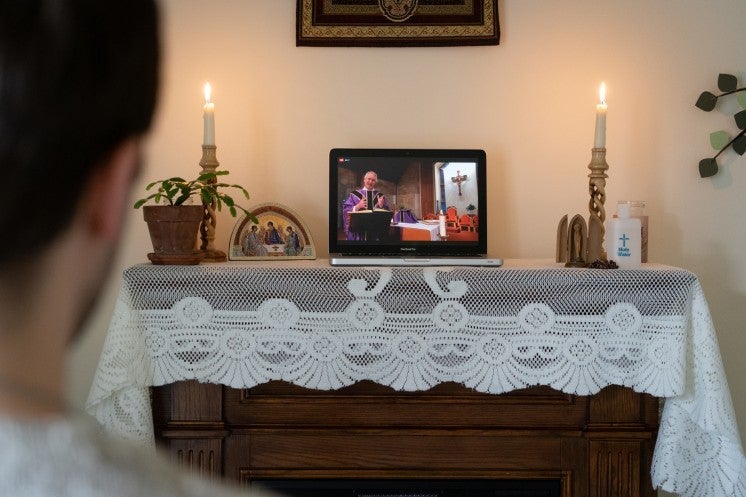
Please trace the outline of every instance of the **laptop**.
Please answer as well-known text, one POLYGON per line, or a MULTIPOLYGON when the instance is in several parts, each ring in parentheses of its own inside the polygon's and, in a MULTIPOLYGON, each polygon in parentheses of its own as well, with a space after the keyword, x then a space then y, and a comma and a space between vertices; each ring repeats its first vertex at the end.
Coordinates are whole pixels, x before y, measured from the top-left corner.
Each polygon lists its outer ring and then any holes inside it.
POLYGON ((330 263, 334 265, 445 266, 501 266, 503 259, 487 257, 487 228, 486 155, 483 150, 469 149, 369 149, 335 148, 329 153, 329 241, 330 263))

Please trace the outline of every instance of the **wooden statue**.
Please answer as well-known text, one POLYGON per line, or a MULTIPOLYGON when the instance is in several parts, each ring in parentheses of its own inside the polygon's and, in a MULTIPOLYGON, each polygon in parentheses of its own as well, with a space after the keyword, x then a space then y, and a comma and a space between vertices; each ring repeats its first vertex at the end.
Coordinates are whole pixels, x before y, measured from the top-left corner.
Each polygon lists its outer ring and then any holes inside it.
POLYGON ((564 215, 561 219, 557 229, 556 261, 557 262, 568 262, 569 258, 568 233, 568 216, 564 215))
POLYGON ((587 239, 588 229, 585 219, 579 215, 575 215, 569 223, 568 232, 568 237, 569 259, 564 266, 569 267, 584 267, 588 265, 587 256, 587 239))
POLYGON ((557 231, 557 243, 556 262, 565 262, 565 267, 586 267, 591 260, 589 256, 590 251, 589 244, 589 228, 584 218, 579 215, 575 215, 568 223, 568 216, 564 215, 560 221, 557 231))

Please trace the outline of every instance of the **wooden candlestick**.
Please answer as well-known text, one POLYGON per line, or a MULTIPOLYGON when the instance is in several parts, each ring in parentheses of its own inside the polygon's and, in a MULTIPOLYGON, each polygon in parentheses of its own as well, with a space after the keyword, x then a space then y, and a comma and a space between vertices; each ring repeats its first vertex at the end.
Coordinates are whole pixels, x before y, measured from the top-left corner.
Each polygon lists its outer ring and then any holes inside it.
POLYGON ((607 260, 607 255, 603 246, 605 233, 604 222, 606 218, 605 206, 604 206, 606 195, 605 191, 608 166, 605 157, 606 147, 593 147, 592 152, 592 158, 588 168, 592 171, 589 175, 589 191, 590 195, 589 206, 590 215, 587 224, 581 215, 575 215, 568 224, 568 215, 563 216, 558 226, 557 235, 556 262, 564 262, 567 267, 584 267, 597 260, 607 260))
MULTIPOLYGON (((200 249, 205 255, 202 262, 223 262, 227 261, 227 255, 223 252, 215 248, 214 244, 217 221, 216 210, 217 206, 215 200, 208 204, 203 202, 204 212, 203 220, 200 227, 201 241, 200 249)), ((216 145, 203 145, 202 146, 202 157, 199 164, 202 168, 203 173, 214 173, 219 165, 216 155, 216 145)), ((217 182, 217 178, 213 178, 210 182, 217 182)))
POLYGON ((605 230, 604 223, 606 218, 605 203, 606 193, 605 191, 607 174, 606 173, 609 167, 606 161, 606 147, 596 148, 592 148, 592 159, 588 166, 591 171, 589 175, 589 210, 590 214, 588 224, 588 261, 591 262, 597 259, 607 260, 606 252, 603 246, 605 230))

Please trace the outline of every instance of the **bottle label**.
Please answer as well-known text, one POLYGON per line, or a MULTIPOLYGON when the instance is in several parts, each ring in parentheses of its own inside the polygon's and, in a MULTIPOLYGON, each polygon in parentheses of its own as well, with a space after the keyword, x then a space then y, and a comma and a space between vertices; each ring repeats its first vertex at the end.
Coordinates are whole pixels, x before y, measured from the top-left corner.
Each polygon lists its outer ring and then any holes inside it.
POLYGON ((621 244, 617 249, 617 257, 630 257, 631 253, 629 247, 627 247, 627 241, 629 241, 629 238, 626 233, 623 233, 619 240, 621 244))

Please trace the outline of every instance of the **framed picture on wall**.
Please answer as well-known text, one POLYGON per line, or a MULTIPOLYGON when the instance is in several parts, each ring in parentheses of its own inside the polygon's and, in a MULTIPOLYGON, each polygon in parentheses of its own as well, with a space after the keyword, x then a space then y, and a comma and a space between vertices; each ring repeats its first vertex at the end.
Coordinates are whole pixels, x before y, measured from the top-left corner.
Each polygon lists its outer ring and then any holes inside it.
POLYGON ((229 260, 277 260, 300 259, 316 259, 315 247, 308 227, 298 215, 290 208, 280 204, 267 203, 254 206, 248 210, 255 215, 259 223, 255 223, 245 216, 238 219, 232 231, 229 247, 229 260))
POLYGON ((463 45, 498 45, 500 36, 497 0, 297 0, 296 46, 440 46, 463 45))

